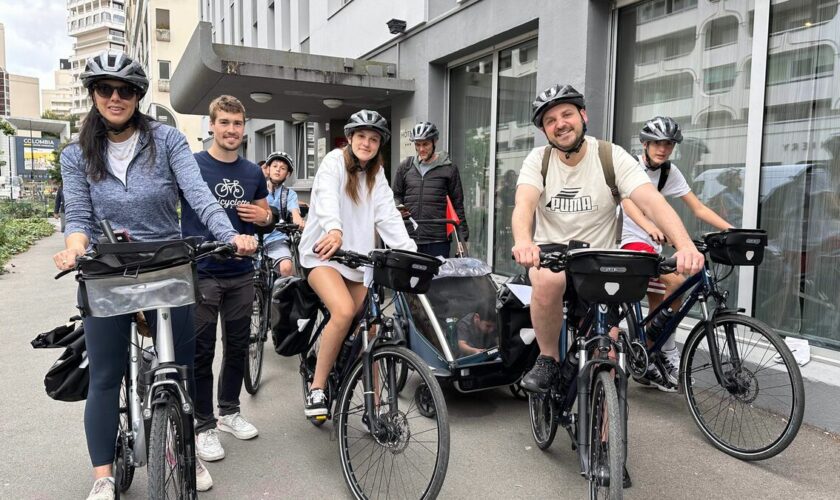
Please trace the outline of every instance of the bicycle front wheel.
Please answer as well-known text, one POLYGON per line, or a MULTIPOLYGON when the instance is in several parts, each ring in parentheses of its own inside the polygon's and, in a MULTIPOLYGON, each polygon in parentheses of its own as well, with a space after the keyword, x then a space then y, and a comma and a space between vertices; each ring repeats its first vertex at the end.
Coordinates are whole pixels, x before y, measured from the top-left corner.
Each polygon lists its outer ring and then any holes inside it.
POLYGON ((342 470, 349 488, 356 498, 373 499, 429 499, 436 498, 442 486, 448 465, 449 451, 449 437, 448 414, 442 391, 436 379, 419 356, 404 347, 386 346, 375 349, 373 355, 374 409, 375 426, 369 421, 364 396, 362 359, 356 362, 342 388, 337 405, 338 417, 337 421, 342 470), (418 408, 414 395, 418 387, 424 387, 424 409, 418 408), (406 374, 405 390, 401 392, 398 382, 404 369, 406 374), (424 413, 433 415, 425 418, 424 413))
POLYGON ((134 443, 131 432, 131 425, 130 402, 129 390, 131 382, 127 372, 123 378, 120 390, 119 417, 119 425, 116 446, 115 460, 113 464, 113 472, 115 480, 115 486, 120 492, 124 492, 128 490, 134 478, 135 468, 131 458, 134 443))
POLYGON ((706 437, 720 450, 742 460, 761 460, 774 456, 784 450, 794 439, 801 425, 804 409, 804 387, 799 368, 786 344, 769 326, 753 318, 740 314, 725 314, 716 317, 714 323, 714 338, 708 340, 703 322, 695 327, 687 339, 681 366, 681 381, 692 418, 706 437), (708 341, 716 342, 722 374, 720 381, 713 370, 708 341))
POLYGON ((622 432, 623 425, 615 383, 607 371, 599 371, 596 377, 592 393, 589 432, 589 468, 590 499, 604 499, 619 500, 623 498, 623 470, 625 451, 622 432))
POLYGON ((195 459, 192 432, 192 426, 185 420, 192 417, 183 415, 179 399, 174 395, 170 394, 166 402, 158 404, 153 410, 150 437, 148 469, 150 498, 161 499, 196 499, 195 478, 195 459))
POLYGON ((269 304, 265 302, 262 290, 258 287, 256 291, 252 307, 251 324, 251 329, 249 339, 247 366, 244 379, 244 385, 247 392, 252 395, 256 394, 260 386, 263 364, 264 345, 267 337, 268 323, 268 310, 269 304))

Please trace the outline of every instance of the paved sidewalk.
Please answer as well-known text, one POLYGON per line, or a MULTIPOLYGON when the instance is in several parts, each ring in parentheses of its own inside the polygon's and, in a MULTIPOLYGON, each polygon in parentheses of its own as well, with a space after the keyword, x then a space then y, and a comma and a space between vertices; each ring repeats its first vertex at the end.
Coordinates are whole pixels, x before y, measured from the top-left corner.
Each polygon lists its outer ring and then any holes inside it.
MULTIPOLYGON (((55 282, 50 256, 63 245, 57 233, 12 260, 11 274, 0 275, 0 368, 0 399, 5 403, 0 423, 0 499, 83 499, 92 483, 82 424, 84 404, 54 402, 43 393, 42 376, 61 352, 57 350, 33 350, 28 342, 38 333, 53 328, 74 314, 75 284, 70 276, 55 282)), ((792 446, 779 456, 763 462, 741 462, 717 451, 704 440, 688 416, 683 397, 631 385, 630 464, 634 485, 626 494, 627 499, 836 499, 840 490, 840 438, 804 426, 792 446)), ((224 434, 220 436, 228 454, 224 461, 208 464, 216 486, 201 499, 350 498, 341 476, 337 444, 331 436, 332 423, 316 430, 303 418, 301 391, 295 360, 276 356, 267 345, 264 385, 257 397, 242 394, 243 413, 260 429, 260 437, 244 443, 224 434)), ((562 429, 548 452, 538 450, 531 437, 526 404, 512 398, 505 389, 467 395, 447 393, 451 422, 451 460, 441 499, 586 498, 586 484, 578 475, 576 458, 562 429)), ((133 486, 123 498, 146 499, 146 470, 137 470, 133 486)))

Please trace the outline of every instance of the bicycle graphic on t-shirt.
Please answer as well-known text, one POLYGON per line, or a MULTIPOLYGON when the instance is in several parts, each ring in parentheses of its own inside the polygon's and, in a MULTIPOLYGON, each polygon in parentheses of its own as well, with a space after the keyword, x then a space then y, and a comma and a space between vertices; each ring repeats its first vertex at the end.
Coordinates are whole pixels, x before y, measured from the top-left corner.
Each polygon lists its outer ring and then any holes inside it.
POLYGON ((243 197, 245 193, 243 187, 239 184, 239 180, 222 179, 222 182, 216 184, 214 191, 219 198, 225 198, 229 196, 239 199, 243 197))

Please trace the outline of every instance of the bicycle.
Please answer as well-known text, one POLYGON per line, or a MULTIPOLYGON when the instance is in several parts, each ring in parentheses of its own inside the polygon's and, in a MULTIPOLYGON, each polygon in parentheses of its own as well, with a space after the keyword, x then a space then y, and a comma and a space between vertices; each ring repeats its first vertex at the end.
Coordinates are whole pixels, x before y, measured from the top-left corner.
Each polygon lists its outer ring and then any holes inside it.
POLYGON ((798 365, 784 341, 765 323, 744 314, 744 309, 727 308, 728 291, 718 285, 730 275, 735 265, 759 265, 766 240, 766 232, 754 230, 729 230, 710 234, 693 243, 707 257, 704 269, 691 277, 657 308, 643 318, 639 302, 625 306, 631 350, 631 369, 636 376, 644 375, 651 355, 657 352, 695 305, 700 304, 701 318, 689 334, 683 348, 679 381, 693 420, 707 439, 718 449, 741 460, 762 460, 777 455, 793 441, 801 425, 805 406, 803 381, 798 365), (654 321, 662 330, 651 346, 645 332, 654 321), (721 278, 715 267, 709 266, 709 260, 729 270, 721 278), (676 311, 671 312, 674 302, 687 294, 687 298, 676 311), (709 312, 708 301, 714 301, 714 307, 709 312))
POLYGON ((118 242, 109 222, 101 221, 103 232, 109 242, 97 244, 94 251, 78 258, 75 268, 58 273, 56 279, 74 271, 80 285, 83 311, 93 317, 106 317, 156 310, 157 316, 154 349, 144 348, 135 314, 131 322, 127 366, 120 393, 119 421, 114 470, 117 496, 130 488, 136 467, 148 466, 150 498, 196 499, 193 404, 189 395, 187 367, 176 364, 170 309, 195 303, 195 262, 211 255, 232 255, 236 249, 230 244, 215 242, 201 243, 196 239, 149 242, 118 242))
POLYGON ((565 428, 578 455, 581 475, 589 482, 590 498, 623 499, 623 475, 626 459, 628 346, 622 335, 613 340, 608 333, 607 314, 610 307, 644 294, 644 288, 649 278, 674 269, 674 262, 655 255, 621 250, 599 250, 583 248, 540 254, 540 266, 555 272, 566 272, 577 295, 590 304, 581 319, 573 313, 574 305, 569 296, 564 297, 563 309, 565 320, 560 338, 561 375, 547 393, 528 392, 530 421, 533 438, 540 449, 545 450, 552 444, 559 424, 565 428))
MULTIPOLYGON (((373 284, 369 287, 363 311, 351 327, 328 379, 325 392, 328 396, 328 415, 309 418, 317 427, 335 416, 342 470, 349 489, 356 498, 436 498, 444 481, 449 459, 449 437, 448 414, 443 394, 434 376, 421 358, 405 347, 400 323, 384 315, 381 305, 382 288, 412 292, 428 285, 439 264, 437 260, 421 254, 392 250, 374 250, 368 256, 349 251, 339 251, 330 259, 350 267, 373 267, 373 284), (421 409, 413 397, 407 397, 400 393, 404 387, 424 387, 426 396, 421 409), (371 337, 374 325, 377 329, 375 336, 371 337)), ((316 356, 316 343, 330 315, 321 304, 309 346, 299 358, 304 401, 314 375, 316 356)))
POLYGON ((258 244, 257 249, 253 256, 255 263, 254 286, 255 292, 251 317, 251 331, 249 337, 247 368, 244 378, 244 387, 249 394, 254 395, 258 392, 261 380, 264 355, 264 347, 270 327, 270 311, 272 287, 277 277, 274 261, 265 253, 264 235, 260 233, 256 235, 258 244))

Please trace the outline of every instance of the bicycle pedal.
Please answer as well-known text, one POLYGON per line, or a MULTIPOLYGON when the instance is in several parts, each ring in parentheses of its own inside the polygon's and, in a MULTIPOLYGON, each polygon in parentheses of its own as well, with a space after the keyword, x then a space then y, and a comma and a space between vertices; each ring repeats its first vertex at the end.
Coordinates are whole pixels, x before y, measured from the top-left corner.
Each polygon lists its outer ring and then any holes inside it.
POLYGON ((319 422, 323 422, 327 420, 327 416, 325 415, 317 415, 319 416, 315 416, 314 419, 315 420, 319 422))

